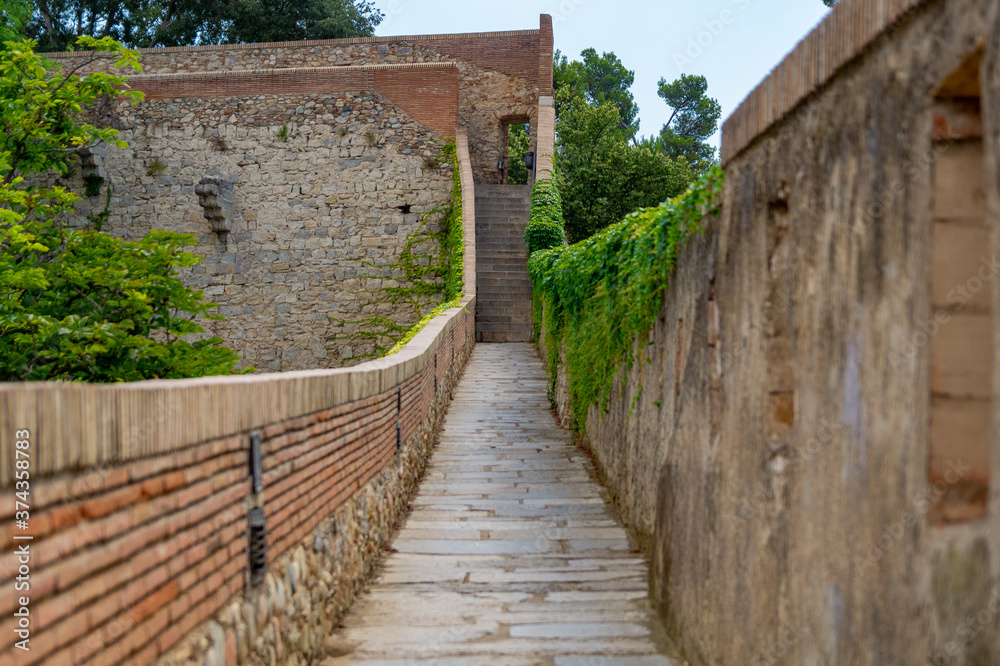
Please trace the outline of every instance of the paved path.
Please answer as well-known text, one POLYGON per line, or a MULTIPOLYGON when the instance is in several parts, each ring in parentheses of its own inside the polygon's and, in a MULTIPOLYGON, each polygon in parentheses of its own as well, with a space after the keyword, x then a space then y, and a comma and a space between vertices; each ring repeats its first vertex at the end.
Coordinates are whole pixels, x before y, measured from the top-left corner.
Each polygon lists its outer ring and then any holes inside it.
POLYGON ((625 533, 586 470, 588 461, 556 424, 548 408, 546 372, 530 344, 478 344, 449 409, 442 436, 405 527, 399 533, 377 579, 353 606, 339 634, 356 647, 350 656, 327 660, 325 664, 477 666, 637 666, 677 664, 658 653, 652 638, 653 616, 647 601, 647 568, 643 558, 630 552, 625 533))

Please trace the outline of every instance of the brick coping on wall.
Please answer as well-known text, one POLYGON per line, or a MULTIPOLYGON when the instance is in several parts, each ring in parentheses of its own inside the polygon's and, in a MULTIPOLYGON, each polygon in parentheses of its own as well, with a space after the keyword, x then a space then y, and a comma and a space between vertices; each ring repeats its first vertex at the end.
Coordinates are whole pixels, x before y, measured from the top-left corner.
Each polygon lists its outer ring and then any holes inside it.
POLYGON ((177 80, 205 78, 268 76, 286 74, 309 73, 326 73, 369 72, 393 70, 429 69, 438 68, 457 68, 457 63, 450 61, 410 63, 368 65, 267 68, 166 73, 129 75, 125 78, 130 81, 177 80))
MULTIPOLYGON (((540 34, 540 29, 501 31, 470 33, 438 34, 393 36, 380 36, 353 38, 275 42, 260 42, 237 44, 203 45, 175 47, 158 47, 138 49, 141 54, 157 54, 264 49, 271 48, 305 48, 376 43, 409 42, 418 42, 447 39, 463 39, 474 40, 488 38, 526 36, 540 34)), ((57 52, 44 54, 48 57, 61 58, 79 57, 82 52, 57 52)), ((102 57, 112 57, 110 54, 102 57)))
MULTIPOLYGON (((18 424, 18 428, 28 429, 37 443, 33 449, 32 477, 44 477, 68 471, 85 470, 188 449, 197 444, 264 427, 379 394, 399 386, 434 362, 435 356, 464 313, 475 313, 475 248, 474 191, 466 131, 460 127, 455 140, 463 198, 464 268, 466 276, 462 302, 429 322, 416 336, 394 355, 347 368, 309 370, 274 373, 167 380, 151 380, 120 384, 99 384, 47 382, 0 383, 0 423, 18 424)), ((14 469, 12 431, 0 433, 0 488, 11 489, 14 469)))
POLYGON ((720 159, 724 166, 745 149, 756 139, 834 77, 840 69, 862 54, 875 39, 899 25, 929 0, 841 0, 826 18, 804 38, 797 45, 743 101, 723 125, 720 159))

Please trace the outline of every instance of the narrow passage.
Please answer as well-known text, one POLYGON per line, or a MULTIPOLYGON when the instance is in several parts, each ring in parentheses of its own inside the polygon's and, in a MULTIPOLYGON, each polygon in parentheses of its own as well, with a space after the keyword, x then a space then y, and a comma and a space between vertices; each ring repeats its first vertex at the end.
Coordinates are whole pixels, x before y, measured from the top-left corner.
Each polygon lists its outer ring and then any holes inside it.
POLYGON ((659 653, 653 639, 655 619, 647 600, 647 568, 644 559, 630 551, 625 533, 588 474, 586 456, 572 445, 568 433, 558 427, 548 407, 546 373, 531 344, 478 344, 451 405, 441 437, 407 523, 393 542, 393 550, 378 578, 356 602, 338 634, 355 646, 350 656, 327 659, 326 666, 345 664, 435 664, 439 666, 645 666, 678 664, 659 653))

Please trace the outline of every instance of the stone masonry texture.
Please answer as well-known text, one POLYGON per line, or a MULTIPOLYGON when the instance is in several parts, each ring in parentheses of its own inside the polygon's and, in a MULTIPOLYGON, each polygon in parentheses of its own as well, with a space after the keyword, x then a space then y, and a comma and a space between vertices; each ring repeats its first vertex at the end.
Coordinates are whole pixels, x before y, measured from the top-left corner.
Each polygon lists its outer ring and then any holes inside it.
MULTIPOLYGON (((551 95, 551 22, 543 16, 541 29, 514 32, 144 50, 142 75, 131 77, 128 84, 146 95, 138 106, 121 103, 98 109, 97 122, 119 128, 129 148, 101 150, 99 172, 105 179, 103 191, 79 205, 77 225, 104 209, 109 188, 107 232, 135 239, 154 229, 194 233, 199 241, 192 250, 206 259, 182 276, 218 304, 225 322, 205 321, 205 329, 239 354, 243 366, 266 372, 336 367, 357 363, 373 350, 371 343, 350 335, 372 328, 369 318, 382 315, 406 326, 418 318, 410 304, 379 301, 379 289, 401 286, 402 271, 392 267, 422 220, 434 231, 451 192, 451 169, 434 164, 443 142, 461 125, 467 133, 475 182, 500 182, 506 123, 530 121, 535 142, 539 95, 551 95), (194 189, 204 177, 230 183, 233 201, 226 220, 209 224, 194 189)), ((53 54, 66 68, 84 64, 83 72, 110 68, 108 58, 86 63, 80 54, 53 54)), ((61 184, 83 193, 81 170, 61 184)), ((437 250, 432 242, 415 248, 432 261, 437 250)))
MULTIPOLYGON (((540 29, 504 32, 353 39, 282 43, 146 49, 141 55, 145 74, 162 74, 280 69, 306 67, 454 62, 460 71, 459 123, 468 128, 473 169, 477 183, 499 183, 503 177, 496 164, 506 153, 502 140, 502 120, 506 118, 529 119, 532 124, 532 146, 535 142, 534 128, 538 97, 552 95, 552 26, 550 17, 542 15, 540 29)), ((68 67, 78 63, 80 56, 53 53, 68 67)), ((110 59, 103 59, 83 70, 110 67, 110 59)))
MULTIPOLYGON (((228 436, 199 439, 196 410, 171 411, 157 429, 188 430, 188 442, 169 451, 56 475, 32 474, 31 652, 21 655, 10 642, 0 646, 0 663, 61 665, 162 663, 171 665, 308 664, 324 654, 324 641, 368 575, 404 509, 429 454, 452 390, 475 343, 473 317, 458 307, 443 322, 430 324, 396 362, 326 373, 307 398, 327 403, 323 408, 282 420, 277 402, 298 401, 288 373, 238 378, 239 383, 272 395, 273 404, 240 420, 258 419, 253 430, 238 429, 228 436), (248 584, 247 512, 254 505, 262 507, 267 518, 268 573, 259 588, 248 584), (255 432, 261 439, 263 492, 253 493, 247 476, 251 434, 255 432)), ((17 566, 11 539, 14 501, 13 485, 2 491, 0 582, 12 589, 17 566)), ((190 393, 217 413, 227 402, 214 379, 152 383, 163 392, 190 393)), ((133 389, 146 395, 120 412, 150 419, 163 416, 148 382, 138 382, 133 389)), ((25 423, 16 410, 27 401, 12 402, 13 385, 0 393, 0 419, 25 423)), ((0 631, 14 635, 14 595, 0 595, 0 631)), ((51 431, 43 425, 30 429, 39 436, 51 431)), ((253 401, 251 389, 242 398, 253 401)))
MULTIPOLYGON (((450 200, 452 168, 433 163, 442 146, 439 138, 379 94, 365 91, 355 92, 153 99, 134 106, 122 103, 112 111, 127 149, 108 148, 105 164, 111 214, 104 231, 136 240, 155 228, 194 234, 199 242, 191 250, 205 259, 186 273, 186 281, 219 305, 224 322, 205 322, 206 329, 239 353, 243 365, 266 371, 337 367, 365 350, 342 338, 363 324, 341 324, 378 314, 413 322, 416 313, 389 303, 366 305, 381 286, 399 286, 400 271, 391 267, 423 217, 450 200), (211 231, 193 187, 204 177, 216 177, 233 183, 231 231, 224 236, 211 231)), ((84 202, 80 214, 104 208, 105 192, 84 202)), ((432 227, 441 219, 436 213, 426 220, 432 227)))
MULTIPOLYGON (((606 414, 593 407, 586 416, 588 444, 631 529, 652 556, 652 590, 668 629, 691 664, 929 664, 983 666, 1000 663, 1000 465, 995 408, 989 446, 992 484, 984 518, 937 528, 928 518, 929 477, 931 345, 926 344, 931 301, 935 90, 983 47, 983 65, 971 74, 982 81, 983 153, 981 173, 961 172, 960 182, 982 181, 990 238, 982 240, 972 269, 996 265, 1000 204, 1000 48, 1000 4, 968 0, 922 2, 783 120, 729 157, 721 215, 680 252, 660 317, 647 339, 636 340, 637 360, 613 395, 606 414)), ((562 370, 556 398, 566 414, 567 382, 562 370)), ((990 277, 995 331, 1000 291, 990 277)), ((999 354, 979 352, 980 363, 992 358, 994 378, 999 354)), ((842 0, 842 11, 876 4, 842 0)), ((943 165, 961 153, 957 146, 936 161, 943 165)))

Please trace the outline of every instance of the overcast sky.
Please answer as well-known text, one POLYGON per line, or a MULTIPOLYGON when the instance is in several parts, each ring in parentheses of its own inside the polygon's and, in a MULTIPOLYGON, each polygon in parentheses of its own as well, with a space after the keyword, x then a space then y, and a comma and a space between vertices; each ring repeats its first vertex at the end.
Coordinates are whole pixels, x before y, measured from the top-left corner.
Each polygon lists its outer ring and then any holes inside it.
POLYGON ((556 49, 577 60, 581 51, 591 46, 599 52, 613 51, 636 76, 632 91, 639 106, 642 135, 657 133, 668 118, 667 108, 655 92, 661 76, 671 81, 683 74, 701 74, 708 78, 709 95, 721 101, 724 120, 781 59, 829 12, 821 0, 508 0, 501 2, 470 2, 466 0, 374 0, 386 17, 376 34, 385 35, 494 31, 537 28, 539 13, 553 15, 556 49))

